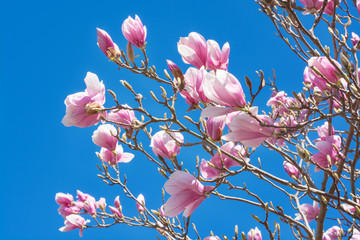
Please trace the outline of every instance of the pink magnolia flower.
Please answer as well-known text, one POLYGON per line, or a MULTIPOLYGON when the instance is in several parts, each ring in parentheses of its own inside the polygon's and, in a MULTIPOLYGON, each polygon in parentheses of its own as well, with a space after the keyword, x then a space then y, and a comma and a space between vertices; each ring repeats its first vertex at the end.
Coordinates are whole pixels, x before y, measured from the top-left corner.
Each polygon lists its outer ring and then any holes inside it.
MULTIPOLYGON (((341 145, 341 140, 340 136, 333 135, 335 136, 331 136, 327 137, 324 141, 322 140, 315 143, 316 147, 320 152, 317 153, 312 156, 313 161, 319 164, 319 166, 323 168, 330 167, 328 160, 328 156, 329 156, 332 166, 335 162, 339 161, 342 156, 340 152, 338 155, 338 153, 334 146, 334 144, 339 151, 340 151, 341 145)), ((316 166, 314 171, 318 171, 322 170, 320 168, 316 166)))
POLYGON ((72 195, 67 193, 68 194, 61 193, 57 193, 55 197, 55 201, 60 205, 71 205, 71 203, 72 203, 74 199, 72 195))
MULTIPOLYGON (((317 128, 317 132, 319 136, 319 139, 314 140, 314 142, 317 142, 321 140, 324 141, 326 141, 326 138, 329 137, 329 127, 328 122, 326 122, 321 126, 320 126, 317 128)), ((332 125, 331 128, 331 134, 330 136, 335 134, 335 131, 332 125)))
POLYGON ((209 236, 207 237, 206 237, 202 240, 219 240, 221 239, 217 236, 209 236))
POLYGON ((357 0, 356 2, 356 6, 359 13, 360 15, 360 0, 357 0))
POLYGON ((101 29, 97 28, 97 37, 98 45, 102 52, 108 57, 112 56, 111 55, 111 53, 107 50, 112 49, 114 50, 116 55, 119 56, 120 56, 120 51, 118 47, 112 40, 109 34, 105 31, 101 29))
POLYGON ((66 126, 88 127, 98 123, 100 120, 100 116, 105 114, 98 111, 98 109, 102 108, 105 101, 105 88, 103 83, 99 81, 97 75, 92 73, 88 72, 85 78, 85 83, 87 87, 85 91, 69 95, 65 100, 66 110, 66 114, 62 120, 62 123, 66 126))
POLYGON ((215 141, 220 141, 223 134, 223 131, 225 127, 226 120, 226 116, 219 116, 217 117, 211 117, 207 119, 206 124, 206 128, 208 137, 215 141))
POLYGON ((145 203, 145 199, 143 195, 141 193, 137 198, 136 207, 138 212, 141 213, 145 211, 145 207, 144 209, 145 203))
POLYGON ((117 145, 115 149, 116 150, 110 150, 105 148, 101 148, 99 155, 102 160, 110 165, 115 165, 118 163, 127 163, 131 161, 134 157, 134 154, 130 153, 125 153, 123 152, 123 148, 121 145, 117 145))
POLYGON ((223 46, 221 51, 219 45, 216 41, 212 40, 208 40, 207 43, 207 53, 206 68, 209 70, 214 70, 218 69, 227 70, 229 59, 230 47, 228 42, 226 42, 223 46))
POLYGON ((300 175, 299 171, 292 163, 285 161, 284 160, 283 165, 284 169, 289 176, 294 178, 299 179, 300 175))
POLYGON ((287 95, 284 91, 280 91, 278 92, 273 92, 270 99, 268 101, 266 105, 272 107, 272 110, 275 116, 276 115, 279 113, 281 115, 282 115, 289 112, 287 108, 287 107, 291 106, 292 103, 295 103, 295 99, 291 97, 287 97, 287 95))
POLYGON ((177 45, 179 54, 182 56, 182 59, 185 63, 190 64, 194 66, 199 69, 204 66, 206 65, 207 55, 207 44, 204 38, 199 34, 195 32, 191 32, 188 37, 181 37, 180 40, 177 45))
POLYGON ((247 240, 262 240, 262 237, 261 232, 256 226, 255 229, 251 229, 248 233, 247 236, 247 240))
POLYGON ((324 0, 300 0, 301 3, 307 8, 310 13, 314 13, 321 9, 324 0))
POLYGON ((79 200, 79 201, 84 202, 89 198, 93 198, 91 195, 84 193, 79 190, 77 190, 77 196, 79 200))
MULTIPOLYGON (((313 205, 307 204, 302 204, 300 207, 299 211, 303 213, 305 216, 308 222, 310 222, 315 219, 318 215, 320 211, 320 209, 318 204, 319 203, 315 201, 314 200, 313 205)), ((303 218, 300 213, 295 213, 296 217, 295 220, 303 220, 303 218)))
MULTIPOLYGON (((208 162, 206 160, 202 159, 200 167, 201 175, 205 178, 213 180, 219 177, 226 172, 225 170, 221 170, 219 169, 223 169, 223 165, 226 169, 228 169, 233 166, 240 166, 240 164, 231 158, 222 153, 220 158, 220 155, 217 151, 211 159, 210 162, 214 167, 210 166, 208 162)), ((243 147, 239 145, 236 145, 232 142, 228 142, 220 148, 222 150, 233 155, 237 157, 241 156, 244 157, 246 156, 246 153, 243 147)), ((247 158, 245 158, 245 161, 247 162, 251 161, 247 158)))
MULTIPOLYGON (((300 0, 301 3, 303 3, 309 13, 313 14, 320 10, 323 6, 324 4, 324 0, 300 0)), ((324 10, 324 13, 330 15, 332 15, 334 10, 334 4, 335 4, 334 0, 328 0, 327 4, 324 10)), ((342 0, 338 1, 340 2, 342 0)))
POLYGON ((174 157, 180 152, 180 148, 179 144, 183 143, 184 139, 183 135, 181 133, 177 132, 166 133, 165 131, 159 131, 152 137, 150 147, 152 147, 152 149, 155 155, 170 159, 174 157))
POLYGON ((60 207, 58 209, 58 213, 65 218, 65 217, 70 215, 73 214, 78 214, 83 208, 84 204, 85 203, 76 201, 71 204, 67 205, 60 205, 60 207))
POLYGON ((185 98, 187 104, 190 105, 197 104, 200 102, 206 103, 211 101, 205 96, 205 95, 203 87, 204 79, 206 72, 203 68, 199 70, 195 68, 193 68, 189 67, 184 76, 185 86, 183 91, 181 91, 180 95, 184 98, 185 98))
POLYGON ((92 136, 92 139, 95 144, 101 147, 105 148, 109 150, 115 150, 117 145, 117 138, 115 137, 113 137, 117 135, 117 130, 113 125, 109 124, 102 124, 104 125, 100 125, 97 130, 95 130, 92 136))
MULTIPOLYGON (((351 41, 353 45, 354 46, 355 46, 359 43, 360 39, 360 38, 356 33, 352 32, 352 36, 351 41)), ((359 2, 360 4, 360 1, 359 2)))
POLYGON ((73 230, 78 228, 80 229, 79 236, 82 237, 83 233, 83 229, 86 225, 86 223, 90 222, 90 220, 86 220, 82 217, 76 214, 72 214, 68 216, 67 215, 65 222, 64 221, 65 226, 60 228, 59 230, 63 232, 65 232, 73 230))
MULTIPOLYGON (((120 110, 111 110, 109 114, 107 115, 107 119, 113 122, 114 122, 121 127, 125 129, 129 129, 133 124, 135 119, 135 114, 133 110, 127 109, 122 109, 120 110)), ((129 108, 129 106, 125 104, 126 105, 121 105, 125 108, 129 108)))
POLYGON ((122 26, 122 32, 125 38, 132 44, 138 48, 143 48, 146 40, 147 32, 147 30, 145 26, 144 27, 140 19, 136 14, 134 19, 129 16, 123 23, 122 26))
MULTIPOLYGON (((337 71, 336 69, 327 58, 323 56, 324 57, 313 57, 308 60, 308 67, 305 68, 304 75, 304 81, 309 84, 310 84, 311 88, 318 87, 321 91, 326 90, 331 90, 326 86, 327 82, 327 81, 331 83, 336 83, 341 79, 334 73, 337 71), (311 67, 315 67, 321 74, 322 75, 319 75, 311 69, 311 67), (324 76, 326 80, 323 78, 324 76)), ((337 66, 337 67, 341 69, 341 67, 340 63, 339 63, 334 60, 334 61, 337 66)))
POLYGON ((96 202, 94 197, 89 197, 84 203, 84 207, 87 213, 88 213, 92 216, 96 214, 96 210, 97 208, 96 202))
POLYGON ((164 186, 166 192, 172 195, 167 201, 164 207, 165 215, 169 217, 174 217, 184 211, 183 216, 188 218, 198 206, 209 196, 209 192, 215 187, 211 186, 205 186, 198 181, 194 176, 186 172, 181 171, 177 171, 170 175, 170 177, 167 181, 164 186))
POLYGON ((110 211, 114 214, 114 216, 118 218, 122 218, 122 215, 120 211, 116 208, 112 206, 109 206, 110 211))
MULTIPOLYGON (((360 232, 355 228, 354 227, 352 234, 352 236, 350 240, 360 240, 360 232)), ((360 8, 359 6, 358 9, 360 8)), ((360 10, 359 11, 360 13, 360 10)))
MULTIPOLYGON (((324 13, 330 15, 332 15, 336 6, 335 5, 335 1, 333 0, 328 0, 328 2, 324 10, 324 13)), ((338 0, 338 3, 342 2, 340 1, 342 0, 338 0)))
POLYGON ((273 123, 272 119, 265 115, 257 115, 258 111, 257 107, 250 108, 250 110, 253 116, 249 115, 248 113, 242 112, 235 116, 229 124, 229 127, 232 131, 221 138, 227 141, 239 142, 248 147, 257 147, 261 145, 264 141, 272 137, 274 132, 274 128, 270 127, 261 127, 258 121, 259 120, 265 124, 272 125, 273 123), (254 115, 258 120, 257 120, 253 117, 254 115))
POLYGON ((96 203, 98 207, 99 208, 103 211, 105 211, 107 205, 106 203, 106 199, 102 197, 96 202, 98 203, 96 203))
POLYGON ((241 85, 239 81, 230 73, 226 71, 222 70, 217 70, 215 74, 215 72, 205 74, 205 78, 203 86, 204 94, 205 92, 206 97, 218 104, 223 106, 230 107, 237 107, 241 108, 246 105, 245 96, 241 85))
MULTIPOLYGON (((335 240, 342 235, 341 232, 341 228, 337 226, 334 226, 330 228, 324 233, 324 236, 327 235, 328 236, 330 240, 335 240)), ((323 236, 323 240, 324 238, 323 236)))

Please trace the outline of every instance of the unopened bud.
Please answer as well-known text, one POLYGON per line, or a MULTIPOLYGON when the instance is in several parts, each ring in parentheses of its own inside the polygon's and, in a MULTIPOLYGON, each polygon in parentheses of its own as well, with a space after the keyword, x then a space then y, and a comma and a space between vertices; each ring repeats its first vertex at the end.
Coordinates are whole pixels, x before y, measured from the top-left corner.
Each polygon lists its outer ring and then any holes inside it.
POLYGON ((128 59, 130 60, 130 62, 134 64, 134 58, 135 58, 134 54, 134 50, 131 43, 129 42, 128 42, 126 50, 128 59))

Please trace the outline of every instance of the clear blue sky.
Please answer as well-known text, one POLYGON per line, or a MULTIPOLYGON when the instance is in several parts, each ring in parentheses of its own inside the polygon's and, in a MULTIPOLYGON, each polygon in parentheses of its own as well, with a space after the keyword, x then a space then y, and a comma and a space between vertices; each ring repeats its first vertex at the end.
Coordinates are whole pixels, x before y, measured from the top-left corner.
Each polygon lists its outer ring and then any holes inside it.
MULTIPOLYGON (((77 189, 97 197, 105 196, 111 205, 117 194, 121 196, 124 212, 128 215, 137 214, 134 203, 126 200, 120 188, 107 186, 97 177, 98 171, 95 164, 100 163, 94 153, 100 149, 91 142, 91 135, 97 126, 84 129, 62 126, 61 120, 65 113, 64 99, 67 95, 86 89, 83 80, 87 71, 95 72, 107 87, 116 92, 121 102, 133 104, 131 95, 121 94, 125 91, 118 80, 125 79, 146 96, 149 88, 158 88, 158 84, 143 77, 130 74, 125 70, 117 71, 117 67, 108 61, 96 44, 96 27, 106 30, 123 50, 127 43, 121 33, 121 23, 129 16, 139 15, 148 30, 147 47, 150 63, 156 66, 160 75, 166 66, 166 58, 174 61, 185 71, 188 66, 182 62, 177 50, 176 44, 180 37, 195 31, 201 34, 207 39, 215 39, 221 46, 227 41, 231 44, 229 71, 237 77, 245 88, 244 75, 248 75, 256 82, 255 70, 261 69, 270 77, 272 67, 277 71, 278 85, 288 92, 301 89, 302 73, 305 66, 274 34, 275 29, 267 18, 259 12, 256 4, 251 1, 219 1, 215 0, 205 1, 140 1, 7 1, 1 4, 0 11, 1 36, 0 41, 0 75, 3 109, 1 113, 2 136, 1 151, 2 166, 1 177, 1 198, 0 239, 78 239, 78 230, 63 234, 57 230, 63 225, 63 219, 57 212, 57 205, 54 200, 55 194, 61 192, 75 194, 77 189)), ((242 204, 224 204, 212 195, 195 212, 192 218, 203 237, 208 236, 211 229, 218 235, 232 236, 234 225, 239 224, 239 231, 246 231, 258 225, 249 215, 254 209, 242 204)), ((161 204, 161 188, 165 180, 154 173, 157 168, 148 163, 143 156, 137 156, 131 163, 122 166, 122 171, 129 176, 129 184, 135 194, 143 193, 150 208, 157 209, 161 204)), ((152 230, 117 225, 109 229, 95 229, 85 230, 83 239, 154 239, 158 234, 152 230)), ((282 171, 282 159, 262 154, 263 166, 275 171, 282 171)), ((195 166, 195 157, 189 149, 178 157, 189 166, 195 166)), ((264 105, 271 92, 266 91, 260 96, 263 102, 258 101, 261 110, 268 110, 264 105)), ((263 194, 267 200, 271 197, 281 203, 281 198, 272 195, 264 187, 263 194)), ((108 94, 106 107, 111 107, 113 103, 108 94)), ((243 180, 240 175, 236 181, 241 184, 243 180)), ((249 184, 256 185, 255 177, 249 184)))

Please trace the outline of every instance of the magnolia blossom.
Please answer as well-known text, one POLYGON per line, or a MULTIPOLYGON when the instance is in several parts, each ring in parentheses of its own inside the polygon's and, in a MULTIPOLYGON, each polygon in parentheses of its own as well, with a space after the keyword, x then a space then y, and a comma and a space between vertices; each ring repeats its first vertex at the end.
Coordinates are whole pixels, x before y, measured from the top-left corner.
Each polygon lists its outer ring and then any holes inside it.
POLYGON ((352 32, 351 36, 352 35, 351 41, 354 46, 355 46, 359 43, 360 39, 360 38, 356 33, 352 32))
POLYGON ((360 0, 357 0, 356 2, 356 6, 359 13, 360 15, 360 0))
POLYGON ((125 38, 132 44, 138 48, 143 48, 146 40, 147 32, 147 30, 145 25, 144 27, 140 19, 136 14, 134 19, 129 16, 123 23, 122 26, 122 32, 125 38))
POLYGON ((221 105, 229 107, 238 107, 242 108, 246 105, 245 96, 241 85, 237 78, 230 73, 226 71, 222 70, 217 70, 216 73, 212 72, 205 75, 205 80, 203 86, 204 91, 206 96, 211 100, 221 105))
POLYGON ((74 200, 73 196, 71 194, 57 193, 55 197, 55 201, 60 205, 70 205, 74 200))
POLYGON ((280 91, 278 92, 273 92, 270 99, 268 101, 266 105, 268 106, 272 106, 272 110, 274 114, 275 115, 279 113, 281 115, 285 114, 283 113, 287 113, 290 111, 286 108, 292 105, 291 104, 295 103, 295 99, 291 97, 287 97, 287 95, 284 91, 280 91))
POLYGON ((283 164, 284 169, 289 176, 295 178, 295 179, 299 179, 300 175, 300 173, 298 169, 291 163, 287 161, 284 161, 283 164))
POLYGON ((117 138, 115 137, 117 134, 117 130, 113 125, 109 124, 102 124, 104 125, 100 125, 96 131, 95 130, 92 136, 92 139, 95 144, 99 146, 107 149, 113 151, 111 150, 115 150, 117 145, 117 138))
POLYGON ((117 145, 115 148, 115 150, 110 150, 106 148, 101 148, 99 155, 102 160, 110 165, 114 165, 121 162, 122 163, 127 163, 131 161, 134 157, 134 154, 130 153, 125 153, 123 152, 123 148, 121 145, 117 145))
POLYGON ((252 117, 249 113, 242 112, 235 116, 229 124, 229 127, 232 131, 221 138, 227 141, 239 142, 248 147, 257 147, 261 145, 264 141, 272 137, 274 132, 274 128, 270 127, 261 127, 259 121, 272 126, 273 120, 266 115, 258 115, 258 108, 253 106, 250 110, 252 117))
MULTIPOLYGON (((314 205, 306 204, 302 204, 299 209, 299 211, 303 213, 305 216, 308 222, 310 222, 315 219, 318 215, 320 211, 319 205, 318 202, 314 201, 313 204, 314 205)), ((300 213, 295 213, 296 217, 295 220, 304 220, 300 213)))
POLYGON ((96 74, 88 72, 84 80, 87 87, 85 91, 69 95, 65 100, 66 110, 66 114, 62 120, 62 123, 66 126, 88 127, 98 123, 100 120, 100 116, 105 114, 97 110, 102 108, 105 101, 105 87, 101 80, 100 82, 96 74))
MULTIPOLYGON (((329 164, 333 165, 335 162, 339 161, 342 156, 342 154, 337 152, 340 151, 341 145, 341 136, 337 136, 333 135, 335 136, 329 136, 324 139, 326 140, 322 140, 315 143, 316 147, 320 152, 317 153, 312 156, 313 161, 317 163, 320 167, 325 168, 330 166, 329 164), (329 162, 330 159, 330 164, 329 162)), ((314 171, 318 171, 322 170, 320 168, 316 166, 314 171)))
POLYGON ((118 47, 112 40, 109 34, 105 31, 101 29, 97 28, 97 37, 98 45, 102 52, 108 57, 110 57, 110 53, 109 50, 112 49, 113 49, 116 55, 119 56, 120 56, 120 51, 118 47))
POLYGON ((311 13, 315 12, 321 9, 324 0, 300 0, 300 1, 310 12, 311 13))
POLYGON ((142 194, 138 194, 140 195, 137 198, 136 207, 139 213, 141 213, 145 211, 145 199, 143 195, 142 194))
POLYGON ((194 66, 199 69, 203 66, 206 66, 207 54, 207 43, 205 39, 199 34, 195 32, 191 32, 188 37, 181 37, 180 40, 177 45, 178 51, 179 53, 182 57, 182 59, 185 63, 190 64, 194 66))
POLYGON ((125 108, 129 108, 129 106, 125 104, 126 105, 121 105, 126 109, 119 109, 121 110, 114 109, 116 110, 111 110, 109 114, 108 112, 107 119, 109 120, 116 123, 116 124, 125 129, 129 129, 133 124, 136 118, 135 119, 135 114, 133 110, 125 108))
POLYGON ((208 137, 215 141, 220 141, 225 127, 226 120, 226 116, 219 116, 217 117, 211 117, 207 119, 206 124, 206 130, 208 137))
POLYGON ((208 40, 207 43, 207 53, 206 68, 209 70, 214 70, 218 69, 227 70, 229 59, 230 47, 228 42, 226 42, 223 46, 221 51, 219 45, 216 41, 212 40, 208 40))
MULTIPOLYGON (((304 5, 311 14, 315 13, 320 10, 323 6, 324 4, 324 0, 300 0, 300 2, 304 4, 304 5)), ((325 8, 324 11, 325 14, 332 15, 334 10, 334 4, 335 4, 334 0, 328 0, 325 8)), ((342 0, 338 1, 340 2, 342 0)))
POLYGON ((152 137, 150 147, 152 147, 152 149, 155 155, 170 159, 174 157, 180 152, 180 148, 179 144, 183 144, 184 138, 182 134, 178 132, 174 132, 168 133, 164 131, 159 131, 152 137))
POLYGON ((262 237, 261 232, 256 226, 255 229, 251 229, 248 233, 247 236, 247 240, 262 240, 262 237))
POLYGON ((204 80, 206 72, 203 68, 199 70, 195 68, 190 67, 186 72, 184 76, 185 85, 184 90, 180 92, 180 95, 185 99, 187 104, 190 105, 197 104, 200 102, 206 103, 211 101, 205 96, 205 95, 203 87, 204 80))
POLYGON ((58 213, 65 218, 65 217, 70 215, 73 214, 78 214, 83 208, 84 207, 84 203, 83 202, 75 201, 73 203, 66 205, 60 205, 60 207, 58 209, 58 213))
POLYGON ((169 217, 174 217, 184 211, 183 216, 188 218, 198 206, 209 196, 209 192, 215 187, 211 186, 205 186, 198 181, 194 176, 186 172, 181 171, 177 171, 170 175, 170 177, 167 181, 164 186, 166 192, 172 195, 165 204, 164 209, 165 215, 169 217))
POLYGON ((314 140, 314 142, 317 142, 323 140, 321 141, 326 141, 326 138, 335 134, 335 131, 333 126, 331 124, 331 129, 330 133, 331 133, 329 136, 329 126, 328 122, 325 122, 321 127, 320 125, 317 129, 317 132, 319 136, 319 139, 314 140))
MULTIPOLYGON (((314 89, 316 87, 320 89, 321 91, 326 90, 330 90, 328 86, 326 85, 328 82, 336 84, 340 79, 336 74, 336 69, 328 59, 324 56, 320 57, 313 57, 308 60, 308 67, 305 68, 304 75, 304 81, 310 85, 310 87, 314 89), (311 67, 314 67, 322 74, 320 75, 313 70, 312 71, 311 67), (326 79, 322 78, 325 77, 326 79)), ((337 61, 333 60, 337 66, 337 67, 341 69, 341 65, 337 61)))
POLYGON ((96 210, 98 206, 97 205, 94 197, 89 197, 84 203, 84 208, 91 216, 96 214, 96 210))
MULTIPOLYGON (((205 178, 211 179, 211 180, 215 179, 219 177, 227 171, 223 170, 219 170, 224 168, 228 169, 233 166, 240 166, 240 164, 231 158, 222 153, 220 158, 220 155, 217 151, 213 157, 212 157, 210 161, 210 166, 209 164, 206 160, 202 159, 200 167, 201 175, 205 178), (212 164, 214 167, 211 166, 212 164)), ((235 156, 244 158, 245 161, 247 162, 251 161, 247 158, 243 157, 247 154, 246 153, 243 147, 239 145, 235 145, 233 142, 229 142, 227 143, 221 147, 221 151, 222 150, 235 156)))
POLYGON ((65 217, 68 216, 72 214, 76 214, 80 212, 83 208, 84 203, 82 202, 74 201, 74 199, 72 195, 71 194, 57 193, 55 197, 55 201, 61 206, 58 208, 58 212, 61 216, 65 217))
POLYGON ((65 222, 64 221, 65 226, 60 228, 59 230, 63 232, 65 232, 73 230, 78 228, 80 229, 79 236, 82 237, 83 233, 83 229, 86 225, 86 223, 90 222, 90 220, 86 220, 82 217, 80 215, 74 214, 70 214, 72 215, 67 216, 65 222))
MULTIPOLYGON (((354 227, 352 234, 352 236, 350 240, 360 240, 360 232, 355 228, 354 227)), ((360 8, 359 6, 358 9, 360 8)), ((360 10, 359 11, 360 13, 360 10)))
POLYGON ((334 226, 330 228, 324 233, 323 238, 323 240, 336 240, 342 235, 341 232, 341 228, 337 226, 334 226))
POLYGON ((114 214, 115 217, 120 218, 122 217, 122 215, 120 211, 116 208, 112 206, 109 206, 110 211, 114 214))
POLYGON ((107 205, 106 203, 106 199, 102 197, 96 202, 98 203, 96 203, 99 208, 103 211, 105 211, 105 209, 107 205))
POLYGON ((202 240, 219 240, 221 239, 217 236, 209 236, 207 237, 206 237, 202 240))

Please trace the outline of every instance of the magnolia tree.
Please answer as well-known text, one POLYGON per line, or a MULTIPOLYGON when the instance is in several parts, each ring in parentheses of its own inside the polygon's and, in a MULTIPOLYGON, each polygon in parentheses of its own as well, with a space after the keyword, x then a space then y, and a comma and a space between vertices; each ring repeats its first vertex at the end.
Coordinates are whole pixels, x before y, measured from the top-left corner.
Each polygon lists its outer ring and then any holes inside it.
POLYGON ((55 199, 60 206, 58 211, 65 221, 60 231, 80 230, 80 237, 87 228, 102 228, 120 224, 152 228, 166 239, 281 239, 280 226, 286 226, 290 229, 294 239, 360 239, 360 199, 357 181, 360 176, 358 166, 360 138, 359 114, 360 102, 360 73, 357 55, 360 48, 359 28, 360 0, 255 0, 261 10, 273 23, 278 35, 285 43, 304 63, 303 79, 292 80, 303 87, 301 92, 285 93, 275 82, 275 75, 268 79, 262 71, 258 72, 259 79, 241 81, 228 71, 230 46, 226 42, 221 49, 215 40, 206 40, 200 33, 192 32, 186 37, 180 37, 177 48, 183 62, 190 65, 188 69, 181 69, 174 63, 167 59, 169 70, 160 75, 146 53, 146 40, 147 30, 138 16, 127 18, 122 25, 122 32, 128 43, 125 50, 120 49, 105 30, 97 29, 98 46, 108 59, 119 67, 144 76, 157 82, 162 93, 157 95, 150 90, 152 104, 165 109, 168 114, 157 116, 151 108, 145 107, 143 95, 146 89, 134 89, 128 81, 120 81, 136 101, 135 107, 118 101, 115 91, 107 90, 115 102, 115 106, 105 106, 105 84, 93 73, 87 73, 85 80, 86 87, 85 91, 69 95, 65 100, 66 114, 62 121, 65 126, 88 127, 99 124, 92 136, 93 143, 100 147, 98 158, 99 177, 107 184, 120 186, 124 192, 124 196, 133 200, 136 204, 139 215, 135 216, 126 216, 126 206, 121 205, 119 196, 114 199, 97 198, 77 190, 77 198, 70 194, 57 193, 55 199), (239 229, 236 225, 234 233, 213 233, 203 236, 190 220, 199 205, 210 197, 223 199, 222 204, 229 202, 244 203, 262 209, 263 214, 253 217, 259 224, 252 229, 239 229), (164 179, 162 203, 146 203, 143 195, 136 196, 127 184, 126 174, 121 167, 139 156, 145 157, 158 168, 158 172, 164 179), (234 180, 247 172, 257 178, 257 183, 268 186, 285 198, 281 207, 265 199, 245 184, 236 184, 234 180), (261 160, 253 159, 258 149, 276 152, 288 177, 261 166, 261 160), (200 160, 196 153, 185 165, 181 160, 181 148, 193 148, 198 150, 200 145, 207 157, 200 160), (265 106, 254 106, 256 98, 261 91, 268 91, 269 100, 264 104, 271 107, 271 112, 264 112, 265 106), (194 117, 190 117, 175 108, 185 101, 194 117), (328 28, 327 39, 319 39, 317 31, 328 28), (138 59, 134 53, 134 48, 138 48, 142 54, 138 59), (146 205, 159 206, 154 210, 146 205), (125 152, 123 146, 132 151, 125 152), (322 41, 331 43, 328 47, 322 41))

